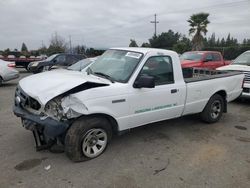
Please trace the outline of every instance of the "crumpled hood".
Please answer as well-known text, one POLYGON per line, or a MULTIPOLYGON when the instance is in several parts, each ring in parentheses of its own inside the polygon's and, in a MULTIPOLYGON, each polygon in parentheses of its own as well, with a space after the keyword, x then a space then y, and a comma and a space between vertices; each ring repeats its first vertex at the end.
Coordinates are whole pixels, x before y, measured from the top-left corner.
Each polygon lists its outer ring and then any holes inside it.
POLYGON ((84 73, 76 71, 72 71, 61 69, 60 70, 50 71, 37 74, 29 76, 20 80, 19 85, 23 91, 29 95, 30 96, 37 100, 43 105, 45 105, 48 101, 61 94, 87 82, 96 83, 110 85, 109 81, 92 75, 88 75, 84 73))
POLYGON ((228 70, 237 71, 241 71, 245 72, 246 71, 250 71, 250 66, 244 65, 237 65, 232 64, 230 65, 224 66, 216 69, 219 70, 228 70))

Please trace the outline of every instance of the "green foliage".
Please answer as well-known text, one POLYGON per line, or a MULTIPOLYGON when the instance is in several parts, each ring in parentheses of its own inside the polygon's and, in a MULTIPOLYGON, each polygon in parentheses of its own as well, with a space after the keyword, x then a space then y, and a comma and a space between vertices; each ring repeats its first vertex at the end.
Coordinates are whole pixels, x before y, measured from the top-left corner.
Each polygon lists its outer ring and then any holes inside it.
POLYGON ((197 13, 199 14, 195 14, 191 15, 189 20, 187 20, 189 23, 190 28, 189 30, 189 34, 192 35, 193 35, 192 44, 193 42, 193 50, 201 50, 203 46, 203 34, 206 35, 207 31, 207 25, 210 23, 208 19, 209 14, 207 13, 197 13))
POLYGON ((146 42, 142 43, 141 47, 151 47, 149 43, 144 43, 146 42))
POLYGON ((150 46, 154 48, 158 48, 169 49, 173 48, 174 44, 176 44, 179 39, 180 39, 181 35, 181 34, 177 32, 176 34, 174 31, 170 30, 167 31, 169 32, 164 32, 157 36, 154 35, 151 39, 149 39, 150 46))
POLYGON ((131 39, 130 38, 130 42, 129 47, 138 47, 138 46, 135 40, 131 39))
POLYGON ((248 50, 250 50, 250 45, 248 46, 241 45, 239 46, 223 47, 206 47, 202 50, 215 51, 220 51, 225 59, 229 60, 233 60, 234 59, 238 56, 244 52, 248 50))
POLYGON ((86 51, 86 55, 89 57, 93 57, 97 56, 102 55, 102 52, 103 54, 105 50, 99 50, 92 48, 88 48, 86 51))
POLYGON ((53 54, 60 53, 64 53, 66 49, 66 44, 63 38, 64 37, 59 36, 55 31, 55 34, 51 36, 50 44, 48 49, 47 50, 47 55, 49 56, 53 54))
POLYGON ((28 49, 25 43, 22 43, 21 52, 28 52, 28 49))
POLYGON ((175 45, 174 43, 173 50, 180 54, 185 53, 183 52, 189 51, 193 48, 192 47, 190 39, 186 38, 188 37, 183 36, 175 45))
POLYGON ((77 54, 85 54, 86 53, 85 48, 85 46, 83 45, 77 45, 77 46, 73 48, 73 52, 77 54))

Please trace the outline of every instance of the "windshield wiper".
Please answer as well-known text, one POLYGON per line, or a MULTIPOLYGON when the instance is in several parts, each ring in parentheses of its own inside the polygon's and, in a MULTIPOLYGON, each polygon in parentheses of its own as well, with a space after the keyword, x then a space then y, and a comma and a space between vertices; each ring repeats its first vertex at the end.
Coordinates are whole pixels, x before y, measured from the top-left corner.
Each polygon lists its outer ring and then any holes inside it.
POLYGON ((113 78, 106 74, 101 72, 94 72, 95 75, 99 75, 103 77, 104 77, 109 80, 113 83, 115 82, 113 78))

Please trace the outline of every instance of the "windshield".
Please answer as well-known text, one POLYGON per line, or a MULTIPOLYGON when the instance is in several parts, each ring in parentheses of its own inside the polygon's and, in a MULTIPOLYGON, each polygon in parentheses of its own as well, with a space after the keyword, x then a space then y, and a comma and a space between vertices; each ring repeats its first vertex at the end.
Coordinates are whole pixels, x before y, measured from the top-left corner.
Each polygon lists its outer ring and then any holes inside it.
POLYGON ((89 65, 93 62, 95 61, 88 58, 85 59, 81 60, 74 64, 68 67, 67 69, 76 71, 80 71, 87 67, 89 65))
POLYGON ((50 61, 54 59, 58 54, 54 54, 50 56, 46 59, 46 61, 50 61))
POLYGON ((231 64, 249 65, 248 66, 250 65, 250 52, 246 52, 242 54, 236 58, 236 60, 231 64))
POLYGON ((143 54, 137 52, 133 52, 121 50, 107 50, 104 54, 97 59, 95 63, 90 66, 90 72, 97 75, 105 75, 111 78, 112 80, 120 82, 127 82, 130 77, 140 61, 143 55, 143 54))
POLYGON ((187 52, 183 54, 180 56, 181 61, 182 60, 187 60, 198 61, 202 59, 202 55, 204 54, 197 52, 187 52))

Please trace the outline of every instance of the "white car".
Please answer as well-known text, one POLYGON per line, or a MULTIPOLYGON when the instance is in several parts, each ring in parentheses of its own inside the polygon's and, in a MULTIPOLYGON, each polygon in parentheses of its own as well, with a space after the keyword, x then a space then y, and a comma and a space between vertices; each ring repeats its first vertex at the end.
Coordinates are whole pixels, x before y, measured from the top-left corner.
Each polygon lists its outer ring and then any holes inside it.
POLYGON ((25 128, 33 131, 37 145, 37 149, 49 148, 52 144, 61 142, 65 147, 66 154, 72 161, 81 161, 94 158, 103 153, 113 134, 117 134, 142 125, 163 120, 170 119, 190 114, 200 113, 203 121, 210 123, 217 122, 227 110, 227 103, 238 97, 242 91, 241 84, 245 74, 219 71, 207 71, 188 69, 182 72, 180 60, 176 52, 161 49, 141 48, 114 48, 107 51, 101 56, 84 72, 65 70, 51 71, 26 77, 20 81, 15 94, 14 114, 22 119, 22 123, 25 128))
POLYGON ((237 71, 243 72, 245 75, 244 83, 243 87, 243 91, 241 96, 244 97, 250 97, 250 50, 248 51, 247 51, 242 54, 235 59, 232 64, 218 68, 217 70, 237 71))
POLYGON ((19 72, 13 67, 14 65, 13 63, 1 60, 0 61, 0 84, 1 86, 3 82, 5 82, 15 79, 19 77, 19 72))
POLYGON ((87 67, 88 67, 93 63, 95 62, 98 57, 92 57, 94 58, 89 58, 83 59, 68 67, 67 68, 68 70, 79 71, 85 71, 87 67))

